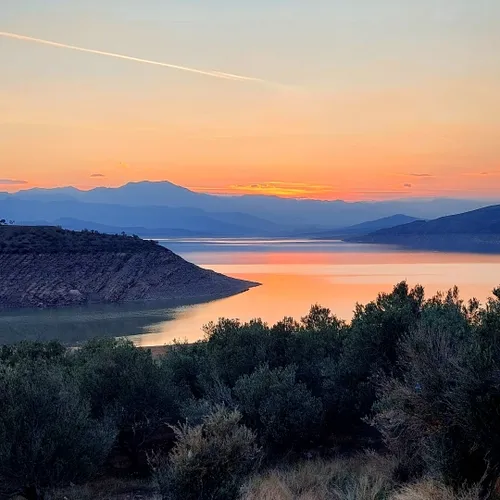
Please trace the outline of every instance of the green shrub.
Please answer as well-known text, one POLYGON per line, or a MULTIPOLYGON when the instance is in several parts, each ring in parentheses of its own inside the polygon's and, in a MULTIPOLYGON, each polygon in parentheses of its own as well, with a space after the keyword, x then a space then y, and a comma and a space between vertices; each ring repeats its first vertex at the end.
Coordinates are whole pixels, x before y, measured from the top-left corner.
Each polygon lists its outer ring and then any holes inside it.
POLYGON ((323 400, 328 413, 341 421, 342 425, 347 427, 351 424, 356 424, 370 412, 376 398, 376 375, 392 373, 397 367, 397 344, 418 322, 424 302, 424 289, 418 286, 410 290, 406 282, 402 282, 395 286, 391 294, 381 293, 376 300, 364 306, 358 304, 348 332, 343 336, 344 341, 339 361, 326 363, 324 367, 323 400))
POLYGON ((206 343, 202 341, 191 344, 175 342, 159 360, 160 366, 164 375, 169 381, 185 393, 185 399, 192 397, 200 399, 204 394, 205 379, 212 370, 206 343))
POLYGON ((291 446, 304 444, 316 438, 320 427, 322 414, 322 405, 320 399, 313 396, 304 384, 296 381, 296 368, 291 366, 272 370, 267 366, 262 366, 250 375, 245 375, 238 380, 234 390, 236 401, 244 416, 244 421, 252 428, 258 431, 263 443, 281 448, 291 446))
POLYGON ((382 434, 388 447, 402 458, 402 478, 415 477, 425 474, 458 487, 465 481, 472 485, 480 481, 490 474, 492 481, 500 465, 500 422, 497 415, 500 410, 500 359, 483 355, 490 350, 479 344, 476 336, 469 332, 457 328, 459 321, 442 322, 444 310, 442 304, 437 308, 434 325, 431 318, 404 339, 400 345, 400 359, 401 377, 389 377, 381 382, 380 398, 375 407, 376 414, 373 421, 382 434))
POLYGON ((314 304, 307 315, 301 319, 301 323, 294 333, 289 342, 288 353, 285 364, 279 366, 284 366, 292 364, 297 367, 297 379, 305 383, 315 396, 320 396, 322 391, 322 364, 327 361, 337 363, 341 354, 343 339, 346 329, 346 324, 332 314, 330 310, 314 304))
POLYGON ((259 319, 243 324, 236 320, 221 319, 217 324, 210 324, 205 327, 208 354, 215 370, 216 370, 222 381, 231 387, 235 384, 236 380, 243 375, 252 373, 254 369, 262 364, 272 360, 271 340, 269 327, 259 319))
POLYGON ((110 450, 116 435, 114 427, 105 421, 97 421, 91 418, 89 405, 82 397, 77 385, 64 368, 42 362, 31 362, 23 361, 13 367, 9 366, 0 367, 0 487, 12 492, 25 487, 40 487, 55 486, 87 479, 99 471, 110 450))
POLYGON ((149 350, 136 348, 131 342, 112 339, 94 340, 84 345, 74 356, 74 369, 83 394, 89 399, 93 416, 97 418, 113 418, 120 431, 120 443, 123 451, 127 453, 132 462, 131 467, 136 468, 146 465, 142 451, 145 444, 168 423, 176 423, 179 417, 180 391, 172 382, 167 371, 154 360, 149 350))
POLYGON ((44 360, 48 362, 55 363, 63 362, 64 359, 67 353, 65 347, 57 341, 43 342, 23 341, 14 345, 4 345, 0 347, 0 362, 11 365, 14 365, 23 361, 31 361, 44 360))
POLYGON ((156 479, 163 499, 168 500, 229 500, 237 498, 239 489, 245 477, 255 469, 259 461, 260 453, 254 433, 240 423, 241 414, 220 407, 216 412, 205 418, 202 424, 194 427, 184 425, 176 428, 177 442, 170 455, 166 458, 156 457, 152 459, 156 479))
POLYGON ((110 339, 96 339, 85 344, 74 356, 75 371, 81 386, 82 392, 90 399, 93 415, 100 418, 109 413, 115 414, 121 427, 127 428, 147 420, 162 418, 171 422, 177 420, 178 412, 176 397, 177 393, 160 364, 156 363, 149 350, 137 348, 129 341, 110 339))

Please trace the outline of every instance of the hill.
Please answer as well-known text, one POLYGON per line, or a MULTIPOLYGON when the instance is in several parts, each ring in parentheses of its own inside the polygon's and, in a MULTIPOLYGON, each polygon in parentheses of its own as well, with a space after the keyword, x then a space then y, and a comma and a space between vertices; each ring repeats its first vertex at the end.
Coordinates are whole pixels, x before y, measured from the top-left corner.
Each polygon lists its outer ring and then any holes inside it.
POLYGON ((153 242, 130 236, 106 235, 91 231, 74 232, 52 227, 0 226, 0 308, 51 307, 91 303, 108 303, 149 300, 210 300, 231 295, 245 291, 258 284, 227 277, 209 270, 202 269, 186 261, 169 250, 153 242))
POLYGON ((349 241, 367 243, 398 245, 409 248, 469 252, 483 252, 500 253, 500 204, 451 216, 444 217, 429 221, 418 221, 390 228, 382 229, 364 236, 348 238, 349 241))
POLYGON ((310 233, 306 236, 317 239, 340 239, 352 236, 360 236, 368 234, 381 229, 390 228, 400 225, 421 220, 416 218, 401 214, 397 214, 395 215, 362 223, 332 231, 326 231, 310 233))

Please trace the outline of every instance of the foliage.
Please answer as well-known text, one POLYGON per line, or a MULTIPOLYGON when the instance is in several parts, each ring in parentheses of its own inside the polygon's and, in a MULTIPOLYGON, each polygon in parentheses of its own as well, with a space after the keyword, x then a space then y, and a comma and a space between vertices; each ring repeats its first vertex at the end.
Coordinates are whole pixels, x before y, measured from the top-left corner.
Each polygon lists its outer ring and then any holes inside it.
POLYGON ((0 346, 0 363, 8 364, 12 366, 22 361, 44 361, 54 363, 62 363, 65 361, 66 349, 62 344, 56 341, 44 342, 32 342, 24 341, 14 345, 6 345, 0 346))
POLYGON ((154 457, 152 461, 155 468, 155 475, 163 498, 170 500, 229 500, 237 498, 239 489, 246 475, 252 472, 258 464, 260 451, 256 444, 256 435, 241 423, 241 414, 221 407, 214 413, 205 418, 202 424, 194 427, 183 425, 176 428, 177 442, 169 457, 154 457))
POLYGON ((380 397, 375 407, 376 412, 373 423, 381 432, 389 449, 402 457, 401 477, 417 477, 423 474, 436 478, 454 486, 460 486, 464 481, 473 484, 485 479, 491 481, 495 479, 500 467, 500 422, 498 418, 500 407, 500 358, 495 354, 495 335, 488 334, 484 324, 471 324, 471 314, 477 319, 474 303, 467 307, 457 299, 457 293, 437 298, 425 308, 425 317, 418 327, 404 338, 399 345, 400 377, 386 377, 380 384, 380 397))
POLYGON ((252 428, 258 431, 263 443, 271 446, 284 447, 307 443, 317 437, 320 426, 322 413, 322 405, 320 400, 312 395, 304 383, 296 382, 296 368, 291 366, 272 370, 267 366, 262 366, 252 374, 241 377, 237 382, 234 390, 237 402, 244 416, 245 422, 252 428))
POLYGON ((97 421, 91 418, 89 405, 82 397, 76 383, 63 367, 42 362, 22 360, 14 366, 0 366, 0 487, 12 492, 25 487, 37 487, 54 486, 88 478, 100 469, 108 455, 116 435, 114 428, 107 420, 97 421))
POLYGON ((135 236, 105 234, 90 230, 76 231, 65 230, 55 226, 20 226, 0 224, 0 254, 45 254, 72 253, 91 254, 99 252, 123 252, 132 253, 144 251, 158 251, 158 245, 152 241, 143 240, 135 236))
POLYGON ((144 443, 167 422, 176 422, 179 417, 179 403, 180 391, 171 380, 168 373, 153 359, 151 351, 137 348, 129 341, 110 339, 97 339, 87 343, 75 353, 73 362, 76 376, 80 384, 82 393, 89 399, 93 417, 98 418, 109 417, 115 420, 120 430, 120 443, 129 453, 132 460, 137 462, 139 453, 144 443))
POLYGON ((399 340, 405 336, 416 323, 421 313, 424 301, 424 289, 418 286, 411 290, 405 281, 395 286, 391 294, 383 293, 374 301, 364 306, 358 304, 348 332, 344 337, 342 352, 338 362, 324 364, 324 372, 323 389, 325 406, 330 414, 347 426, 351 423, 355 423, 369 413, 376 398, 376 376, 392 373, 397 367, 397 345, 399 340))
MULTIPOLYGON (((396 488, 387 477, 380 484, 374 474, 341 475, 325 465, 321 470, 331 478, 319 488, 332 498, 425 498, 423 491, 434 491, 438 499, 461 489, 464 498, 473 498, 479 483, 485 495, 500 475, 500 288, 483 307, 477 301, 463 302, 456 288, 426 300, 421 286, 410 289, 404 281, 366 305, 358 305, 350 325, 338 320, 328 309, 315 305, 300 322, 287 317, 271 327, 258 319, 247 323, 225 319, 207 326, 205 339, 192 344, 174 343, 159 357, 124 340, 94 340, 72 350, 56 342, 46 343, 28 342, 0 347, 0 483, 12 488, 50 486, 80 481, 94 475, 106 459, 110 466, 116 454, 128 457, 132 470, 150 472, 144 457, 154 451, 156 472, 165 498, 233 498, 244 476, 258 461, 257 438, 270 463, 305 452, 309 454, 359 450, 364 446, 384 446, 398 462, 395 472, 397 480, 416 483, 396 488)), ((273 472, 272 481, 291 496, 303 494, 294 485, 273 472)), ((292 477, 308 476, 305 467, 292 477)))

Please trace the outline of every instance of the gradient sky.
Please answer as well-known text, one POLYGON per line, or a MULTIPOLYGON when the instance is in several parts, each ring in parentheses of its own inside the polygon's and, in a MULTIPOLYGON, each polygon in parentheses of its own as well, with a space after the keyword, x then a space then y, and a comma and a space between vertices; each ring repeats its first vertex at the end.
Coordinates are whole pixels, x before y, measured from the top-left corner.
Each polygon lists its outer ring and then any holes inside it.
POLYGON ((171 0, 0 0, 0 30, 87 48, 210 71, 219 71, 257 78, 266 82, 228 80, 146 64, 0 37, 0 191, 39 186, 74 185, 84 188, 146 179, 167 180, 199 190, 220 193, 269 193, 326 199, 377 199, 435 195, 500 198, 500 1, 491 0, 171 0))

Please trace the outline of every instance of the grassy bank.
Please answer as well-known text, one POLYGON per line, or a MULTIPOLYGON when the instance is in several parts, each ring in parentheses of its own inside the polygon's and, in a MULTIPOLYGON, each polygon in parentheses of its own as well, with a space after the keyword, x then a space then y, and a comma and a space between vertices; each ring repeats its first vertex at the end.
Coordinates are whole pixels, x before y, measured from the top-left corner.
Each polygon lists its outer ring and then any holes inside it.
POLYGON ((482 307, 475 300, 464 304, 456 290, 426 299, 422 288, 399 283, 390 294, 382 294, 371 303, 357 306, 352 323, 341 322, 328 310, 316 305, 300 322, 289 318, 271 326, 257 320, 244 324, 227 319, 207 326, 205 339, 194 344, 177 344, 160 353, 134 347, 131 343, 112 340, 93 340, 77 350, 69 350, 57 343, 25 343, 0 350, 0 492, 5 497, 21 492, 34 499, 44 491, 47 498, 124 498, 134 497, 170 499, 345 499, 402 500, 495 498, 500 462, 500 290, 482 307))

